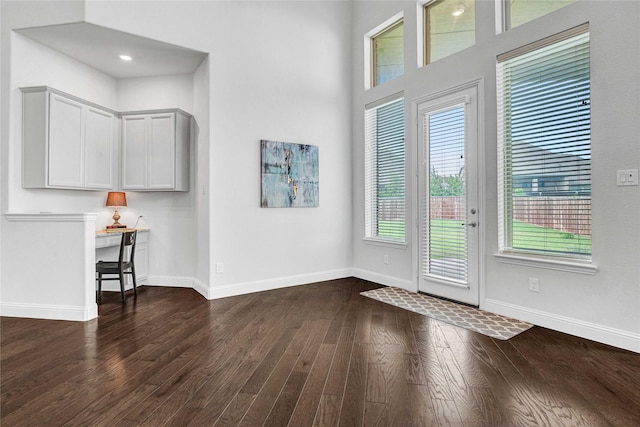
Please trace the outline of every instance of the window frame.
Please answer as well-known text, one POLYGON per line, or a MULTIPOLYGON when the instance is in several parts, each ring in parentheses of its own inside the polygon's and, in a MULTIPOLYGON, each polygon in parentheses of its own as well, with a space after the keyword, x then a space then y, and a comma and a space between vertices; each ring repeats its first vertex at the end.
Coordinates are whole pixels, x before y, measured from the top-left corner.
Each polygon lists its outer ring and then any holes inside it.
MULTIPOLYGON (((501 118, 506 114, 500 111, 503 102, 501 97, 502 93, 511 89, 505 87, 498 72, 496 84, 497 93, 498 121, 498 185, 499 253, 495 255, 500 262, 588 274, 595 274, 597 268, 593 263, 593 244, 589 254, 581 254, 566 252, 537 251, 537 250, 513 248, 512 226, 514 219, 514 214, 510 206, 513 188, 510 193, 505 182, 505 175, 510 173, 512 159, 503 153, 509 144, 513 144, 505 136, 505 120, 501 118)), ((497 72, 501 63, 559 43, 583 34, 589 34, 589 27, 588 23, 499 55, 497 59, 497 72)), ((509 182, 513 183, 513 177, 511 173, 509 182)), ((591 124, 589 124, 589 133, 591 133, 591 124)), ((589 219, 593 219, 591 213, 589 219)))
POLYGON ((393 80, 403 75, 404 75, 404 17, 400 16, 399 18, 394 17, 392 23, 384 26, 382 29, 369 36, 370 42, 369 41, 370 55, 370 86, 375 87, 384 84, 386 82, 377 83, 377 56, 376 41, 379 37, 396 29, 400 26, 403 26, 403 41, 402 45, 403 69, 403 73, 393 77, 387 81, 393 80))
POLYGON ((564 8, 569 5, 578 1, 579 0, 573 0, 569 3, 551 11, 530 19, 520 24, 515 27, 513 27, 511 23, 512 19, 511 4, 510 0, 496 0, 496 26, 499 28, 496 28, 496 34, 508 31, 519 26, 540 18, 564 8))
POLYGON ((364 161, 365 219, 364 242, 372 244, 406 247, 407 237, 407 213, 406 208, 407 202, 406 151, 406 100, 403 93, 396 93, 365 106, 364 115, 364 161), (403 185, 402 189, 403 193, 402 201, 403 207, 404 232, 401 238, 396 238, 379 235, 378 205, 379 201, 378 189, 379 177, 377 166, 372 164, 374 160, 377 165, 378 133, 375 133, 375 140, 371 140, 372 130, 371 120, 377 121, 377 117, 372 118, 369 112, 376 112, 381 108, 401 101, 402 106, 402 144, 403 150, 402 165, 403 185), (375 145, 375 154, 370 154, 373 145, 375 145), (377 170, 372 173, 372 168, 377 170))
MULTIPOLYGON (((475 45, 476 43, 476 36, 477 28, 474 22, 474 43, 459 50, 451 53, 434 61, 429 60, 431 51, 430 47, 431 43, 429 20, 429 10, 428 9, 449 0, 428 0, 422 3, 421 2, 422 16, 422 53, 422 63, 418 66, 425 66, 437 61, 458 53, 475 45)), ((476 0, 473 0, 475 9, 476 0)))

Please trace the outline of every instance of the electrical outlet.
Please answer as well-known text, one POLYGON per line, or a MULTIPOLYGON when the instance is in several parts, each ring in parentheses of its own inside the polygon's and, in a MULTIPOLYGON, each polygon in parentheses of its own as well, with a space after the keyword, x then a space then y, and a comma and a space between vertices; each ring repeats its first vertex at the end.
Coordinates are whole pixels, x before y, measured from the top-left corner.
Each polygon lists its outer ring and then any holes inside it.
POLYGON ((383 260, 384 264, 389 264, 389 255, 385 254, 383 257, 383 260))
POLYGON ((539 282, 538 278, 529 278, 529 290, 532 292, 539 292, 539 282))
POLYGON ((224 269, 224 266, 222 262, 218 262, 217 264, 216 262, 216 272, 219 273, 223 273, 224 269))

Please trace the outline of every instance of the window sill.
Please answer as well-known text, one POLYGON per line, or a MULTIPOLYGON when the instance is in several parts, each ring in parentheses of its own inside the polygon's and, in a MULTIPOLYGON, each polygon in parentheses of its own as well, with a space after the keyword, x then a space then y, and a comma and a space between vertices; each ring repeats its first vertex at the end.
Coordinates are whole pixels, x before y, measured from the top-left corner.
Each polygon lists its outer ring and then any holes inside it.
POLYGON ((389 247, 399 249, 406 249, 407 247, 406 242, 397 241, 384 239, 368 238, 362 238, 363 242, 368 245, 381 246, 389 247))
POLYGON ((493 254, 497 261, 501 263, 548 269, 587 275, 595 275, 598 270, 597 266, 589 262, 575 262, 563 260, 547 259, 547 258, 519 255, 504 253, 493 254))

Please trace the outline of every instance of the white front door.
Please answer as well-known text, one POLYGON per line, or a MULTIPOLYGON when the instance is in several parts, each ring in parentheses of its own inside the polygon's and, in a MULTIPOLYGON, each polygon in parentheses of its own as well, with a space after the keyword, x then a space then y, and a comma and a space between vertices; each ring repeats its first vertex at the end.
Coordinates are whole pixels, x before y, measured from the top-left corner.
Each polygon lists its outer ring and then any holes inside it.
POLYGON ((420 163, 419 172, 419 242, 419 291, 476 306, 479 302, 479 249, 478 174, 478 89, 476 85, 418 103, 418 146, 420 163))

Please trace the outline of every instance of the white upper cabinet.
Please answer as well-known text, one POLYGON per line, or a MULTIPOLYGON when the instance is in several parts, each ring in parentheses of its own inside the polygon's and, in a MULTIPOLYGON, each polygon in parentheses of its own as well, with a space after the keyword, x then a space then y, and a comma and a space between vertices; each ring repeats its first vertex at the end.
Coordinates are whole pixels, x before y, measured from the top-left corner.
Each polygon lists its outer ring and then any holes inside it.
POLYGON ((78 188, 84 187, 84 135, 83 126, 84 106, 79 103, 54 94, 50 94, 49 103, 49 145, 48 149, 49 161, 48 185, 57 187, 78 188))
POLYGON ((114 136, 114 115, 89 106, 86 110, 85 155, 85 185, 92 188, 109 189, 113 188, 113 167, 105 168, 106 164, 112 165, 114 156, 113 144, 114 136))
POLYGON ((147 123, 146 116, 142 115, 135 115, 122 117, 121 125, 122 127, 122 185, 123 189, 136 190, 144 190, 146 187, 146 155, 147 123))
POLYGON ((190 126, 191 116, 179 109, 122 113, 122 190, 159 191, 189 191, 189 168, 190 126))
POLYGON ((121 172, 121 189, 143 191, 189 191, 190 169, 191 115, 179 109, 174 109, 119 113, 45 86, 22 88, 23 96, 23 187, 93 190, 108 190, 116 188, 115 178, 118 167, 121 172), (121 118, 122 139, 118 145, 118 114, 121 118), (121 164, 117 164, 119 144, 121 164))
POLYGON ((116 138, 117 122, 114 112, 47 87, 22 88, 23 94, 23 188, 32 188, 95 189, 100 190, 114 188, 114 142, 116 138))

